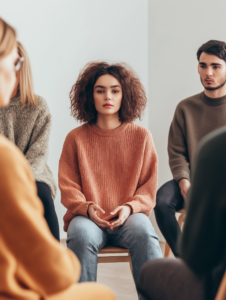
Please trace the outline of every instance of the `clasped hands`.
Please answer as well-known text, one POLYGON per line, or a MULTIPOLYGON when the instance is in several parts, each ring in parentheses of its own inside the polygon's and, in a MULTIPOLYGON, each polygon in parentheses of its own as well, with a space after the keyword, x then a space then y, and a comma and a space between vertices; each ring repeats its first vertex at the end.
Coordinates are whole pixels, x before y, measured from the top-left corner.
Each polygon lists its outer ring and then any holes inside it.
POLYGON ((112 215, 113 218, 117 216, 118 216, 118 219, 117 219, 112 222, 107 221, 102 219, 98 217, 97 213, 99 212, 103 214, 106 212, 101 208, 101 207, 96 204, 90 204, 88 210, 88 214, 90 219, 97 224, 100 228, 105 229, 109 229, 113 231, 118 229, 121 225, 123 225, 131 213, 131 208, 129 205, 119 206, 114 210, 109 214, 112 215))

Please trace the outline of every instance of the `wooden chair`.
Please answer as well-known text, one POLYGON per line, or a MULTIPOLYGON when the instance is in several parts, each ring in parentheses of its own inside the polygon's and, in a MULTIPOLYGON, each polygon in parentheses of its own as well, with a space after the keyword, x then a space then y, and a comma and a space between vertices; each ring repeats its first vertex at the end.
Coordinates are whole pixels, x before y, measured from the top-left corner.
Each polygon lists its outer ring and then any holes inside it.
MULTIPOLYGON (((182 224, 184 220, 185 216, 185 210, 183 209, 179 211, 176 212, 179 213, 180 213, 180 215, 178 219, 179 226, 181 227, 182 224)), ((171 250, 167 242, 165 244, 165 248, 164 257, 167 258, 170 256, 171 250)))
POLYGON ((125 262, 129 262, 131 271, 132 273, 132 266, 130 254, 128 250, 124 248, 111 246, 106 246, 106 247, 100 250, 98 254, 109 254, 106 256, 98 256, 98 263, 112 263, 125 262), (116 256, 111 256, 110 254, 120 254, 116 256), (120 255, 122 254, 128 254, 126 255, 120 255))
POLYGON ((217 294, 215 298, 215 300, 225 300, 226 298, 226 271, 225 273, 222 280, 218 290, 217 294))

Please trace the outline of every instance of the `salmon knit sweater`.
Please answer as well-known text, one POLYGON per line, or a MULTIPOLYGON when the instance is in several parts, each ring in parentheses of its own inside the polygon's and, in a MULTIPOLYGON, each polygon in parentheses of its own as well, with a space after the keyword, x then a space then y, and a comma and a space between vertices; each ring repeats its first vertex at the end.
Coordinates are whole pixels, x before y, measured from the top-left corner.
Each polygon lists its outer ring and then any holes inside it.
POLYGON ((59 185, 61 192, 61 200, 63 205, 68 209, 64 217, 64 230, 66 231, 71 220, 77 215, 87 216, 88 206, 92 203, 98 204, 105 212, 105 214, 99 214, 100 218, 108 220, 115 216, 109 215, 117 206, 124 205, 129 205, 134 213, 142 212, 148 216, 155 205, 157 186, 157 167, 158 161, 157 156, 150 132, 146 129, 133 123, 124 122, 121 126, 113 130, 103 130, 94 125, 85 124, 73 130, 67 136, 63 148, 59 164, 59 185))

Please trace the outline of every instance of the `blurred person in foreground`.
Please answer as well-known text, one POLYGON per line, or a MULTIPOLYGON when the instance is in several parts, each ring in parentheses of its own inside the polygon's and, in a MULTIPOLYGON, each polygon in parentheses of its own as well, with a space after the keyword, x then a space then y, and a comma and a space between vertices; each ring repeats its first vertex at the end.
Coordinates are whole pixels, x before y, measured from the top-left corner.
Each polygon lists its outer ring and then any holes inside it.
POLYGON ((59 241, 59 225, 53 201, 56 194, 56 185, 52 173, 47 164, 48 152, 48 146, 51 123, 51 115, 46 101, 41 97, 34 94, 33 83, 30 63, 27 52, 21 43, 17 42, 18 57, 23 57, 24 61, 20 70, 16 71, 16 81, 9 105, 5 107, 0 108, 0 133, 7 137, 11 141, 24 153, 29 163, 35 179, 37 187, 38 195, 42 202, 44 207, 44 216, 54 237, 59 241))
POLYGON ((204 91, 196 95, 190 97, 180 102, 177 106, 169 132, 168 147, 169 163, 173 178, 162 186, 157 193, 155 212, 156 219, 159 227, 174 255, 178 257, 177 241, 181 231, 175 216, 175 212, 184 208, 186 202, 187 192, 190 187, 190 171, 192 167, 195 152, 199 141, 207 134, 226 125, 226 43, 221 41, 214 40, 210 40, 199 48, 197 52, 198 66, 198 71, 204 91))
MULTIPOLYGON (((106 299, 113 300, 115 298, 111 291, 103 286, 94 283, 84 284, 75 284, 80 275, 80 265, 78 260, 74 254, 69 249, 64 249, 52 235, 45 220, 43 207, 41 202, 37 195, 36 185, 28 163, 22 152, 11 142, 0 134, 0 247, 0 299, 22 299, 27 300, 56 299, 106 299)), ((19 70, 23 59, 18 56, 15 30, 2 19, 0 17, 0 107, 8 105, 16 82, 16 76, 15 72, 19 70)))
POLYGON ((140 293, 140 300, 158 300, 162 299, 167 300, 214 300, 216 295, 225 271, 226 271, 226 241, 225 237, 226 221, 226 159, 225 155, 226 151, 226 127, 224 126, 203 138, 198 147, 191 175, 191 188, 188 192, 187 197, 187 203, 186 218, 180 243, 180 255, 182 259, 161 259, 146 264, 141 272, 138 284, 138 289, 140 293))

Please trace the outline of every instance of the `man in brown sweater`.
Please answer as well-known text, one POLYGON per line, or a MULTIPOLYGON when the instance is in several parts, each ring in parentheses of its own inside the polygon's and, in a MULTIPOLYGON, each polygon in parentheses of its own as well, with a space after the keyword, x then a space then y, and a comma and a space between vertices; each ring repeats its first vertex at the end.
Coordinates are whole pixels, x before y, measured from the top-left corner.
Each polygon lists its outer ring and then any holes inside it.
POLYGON ((169 163, 173 177, 173 180, 167 182, 157 191, 157 203, 155 209, 155 214, 158 225, 167 242, 172 250, 175 256, 178 256, 177 243, 178 237, 180 233, 180 229, 175 217, 175 212, 183 208, 186 201, 186 195, 190 185, 190 170, 192 166, 194 154, 198 143, 204 136, 214 130, 226 125, 226 43, 221 41, 211 40, 201 46, 197 51, 198 67, 198 72, 200 76, 201 82, 204 87, 204 91, 182 101, 177 105, 176 109, 169 133, 168 145, 169 163))

